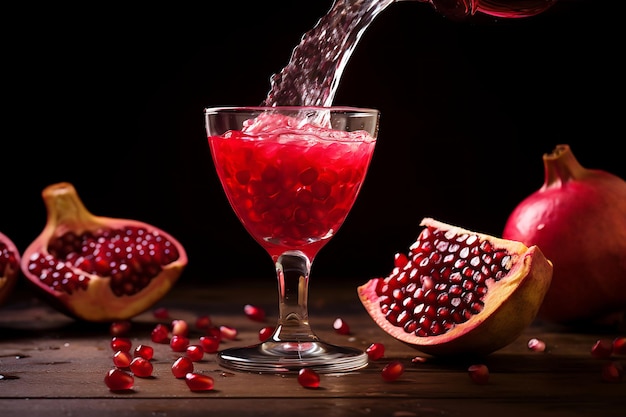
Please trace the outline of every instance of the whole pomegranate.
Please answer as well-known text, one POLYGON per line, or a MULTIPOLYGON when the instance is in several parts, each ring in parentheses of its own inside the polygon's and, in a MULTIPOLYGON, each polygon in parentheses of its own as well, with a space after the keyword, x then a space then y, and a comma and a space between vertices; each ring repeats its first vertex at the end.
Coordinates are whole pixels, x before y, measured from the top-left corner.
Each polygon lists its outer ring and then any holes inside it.
POLYGON ((580 325, 586 322, 614 324, 616 319, 621 320, 626 307, 626 182, 617 176, 602 170, 585 168, 578 162, 569 146, 564 144, 556 146, 552 153, 543 155, 545 181, 542 187, 523 200, 512 212, 504 226, 503 238, 518 240, 528 245, 537 245, 554 264, 553 280, 538 315, 545 320, 568 325, 580 325))
POLYGON ((74 318, 96 322, 107 322, 129 319, 149 308, 166 294, 178 279, 187 264, 187 255, 182 245, 174 237, 152 225, 134 220, 95 216, 86 209, 72 184, 64 182, 47 186, 42 193, 47 211, 47 222, 42 232, 24 251, 21 262, 21 268, 27 279, 46 295, 54 307, 74 318))
POLYGON ((382 329, 395 338, 420 351, 437 356, 483 356, 506 346, 518 337, 534 319, 552 278, 552 265, 537 246, 526 247, 522 242, 506 240, 456 227, 426 217, 420 224, 425 227, 410 248, 409 254, 396 254, 391 274, 383 278, 374 278, 357 288, 358 295, 367 312, 382 329))
POLYGON ((4 303, 16 284, 20 270, 20 254, 14 243, 4 234, 0 232, 0 306, 4 303))

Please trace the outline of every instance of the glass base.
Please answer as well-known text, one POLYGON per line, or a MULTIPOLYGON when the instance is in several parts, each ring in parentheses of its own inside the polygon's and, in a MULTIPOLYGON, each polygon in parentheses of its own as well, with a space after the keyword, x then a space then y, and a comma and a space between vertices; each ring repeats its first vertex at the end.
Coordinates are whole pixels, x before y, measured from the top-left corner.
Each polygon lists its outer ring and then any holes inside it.
POLYGON ((310 368, 320 373, 348 372, 363 368, 368 365, 368 357, 366 353, 354 348, 337 346, 318 341, 294 342, 275 342, 271 341, 252 346, 224 349, 217 354, 217 360, 219 364, 227 368, 236 370, 261 373, 296 373, 303 368, 310 368))

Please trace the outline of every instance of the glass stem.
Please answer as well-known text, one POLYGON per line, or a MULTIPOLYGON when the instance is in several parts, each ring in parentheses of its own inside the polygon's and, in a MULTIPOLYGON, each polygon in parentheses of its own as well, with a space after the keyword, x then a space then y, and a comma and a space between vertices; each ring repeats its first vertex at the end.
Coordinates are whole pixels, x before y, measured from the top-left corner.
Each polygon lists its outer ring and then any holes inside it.
POLYGON ((309 342, 318 340, 317 336, 311 331, 308 315, 308 289, 311 261, 302 251, 286 251, 278 257, 275 263, 278 283, 279 297, 279 316, 277 326, 272 338, 273 342, 309 342))

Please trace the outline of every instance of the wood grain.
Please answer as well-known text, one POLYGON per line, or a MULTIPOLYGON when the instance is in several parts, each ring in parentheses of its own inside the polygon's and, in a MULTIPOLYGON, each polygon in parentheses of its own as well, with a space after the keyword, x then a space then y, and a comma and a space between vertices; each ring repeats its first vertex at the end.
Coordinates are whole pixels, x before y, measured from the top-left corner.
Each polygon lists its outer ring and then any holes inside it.
MULTIPOLYGON (((153 378, 135 378, 135 388, 129 393, 111 393, 103 382, 104 374, 113 366, 108 325, 77 322, 59 313, 29 294, 21 294, 0 309, 0 415, 5 416, 131 415, 160 416, 214 416, 218 415, 259 416, 462 416, 504 413, 508 416, 626 416, 626 382, 606 383, 601 380, 601 366, 606 360, 592 358, 589 349, 598 338, 615 338, 618 333, 577 333, 535 322, 511 345, 480 360, 491 369, 488 385, 475 385, 467 376, 467 367, 479 359, 440 359, 429 357, 391 338, 375 326, 358 301, 355 288, 311 290, 311 324, 321 338, 334 343, 366 348, 371 342, 383 342, 386 349, 384 358, 357 372, 322 375, 320 389, 302 388, 293 376, 240 373, 220 368, 213 353, 195 364, 195 370, 215 377, 215 390, 196 394, 171 374, 170 366, 180 354, 171 351, 168 345, 153 344, 149 333, 157 322, 151 310, 135 318, 130 336, 134 345, 150 343, 155 349, 153 378), (395 382, 384 382, 380 375, 383 366, 391 360, 401 360, 405 365, 405 373, 395 382), (333 319, 340 316, 350 324, 352 335, 337 335, 332 328, 333 319), (532 352, 527 347, 528 339, 541 338, 547 345, 546 352, 532 352), (425 357, 425 362, 413 361, 416 356, 425 357)), ((273 288, 226 285, 212 288, 177 288, 157 305, 168 308, 171 318, 187 319, 191 325, 199 314, 209 314, 215 323, 233 326, 239 330, 238 340, 223 342, 222 347, 255 343, 262 323, 250 321, 243 313, 243 304, 252 303, 264 307, 268 313, 267 324, 271 324, 276 310, 273 288)), ((192 341, 202 333, 194 329, 190 336, 192 341)), ((615 361, 626 362, 625 357, 613 357, 615 361)))

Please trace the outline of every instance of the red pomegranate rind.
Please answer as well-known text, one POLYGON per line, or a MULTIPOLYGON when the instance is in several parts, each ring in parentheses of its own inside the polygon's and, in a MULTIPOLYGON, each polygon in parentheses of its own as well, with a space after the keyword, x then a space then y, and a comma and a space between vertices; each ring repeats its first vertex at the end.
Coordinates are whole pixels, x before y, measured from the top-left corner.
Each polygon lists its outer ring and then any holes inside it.
POLYGON ((582 327, 619 325, 626 317, 626 187, 625 180, 607 171, 586 168, 579 163, 568 144, 560 144, 551 153, 543 155, 544 171, 544 182, 540 188, 526 197, 514 208, 506 222, 502 234, 504 238, 520 241, 529 246, 536 244, 555 265, 551 286, 537 315, 544 320, 577 327, 582 327))
POLYGON ((184 247, 174 237, 152 225, 136 220, 95 216, 86 209, 71 183, 58 183, 47 187, 41 192, 47 211, 47 222, 42 232, 25 250, 21 260, 21 270, 31 283, 44 294, 58 310, 74 318, 94 322, 108 322, 129 319, 149 309, 167 293, 179 278, 188 262, 184 247), (130 259, 122 260, 121 255, 102 254, 107 251, 130 252, 130 259), (141 245, 150 247, 149 251, 140 251, 141 245), (56 273, 59 277, 51 278, 56 273))
MULTIPOLYGON (((425 353, 440 356, 464 354, 469 355, 486 355, 507 345, 517 338, 526 327, 535 319, 540 305, 551 281, 552 265, 535 245, 530 248, 519 242, 502 239, 449 225, 430 219, 424 219, 421 224, 426 227, 420 236, 426 236, 431 233, 444 234, 446 238, 467 237, 478 240, 472 246, 477 247, 483 243, 492 251, 505 254, 504 268, 499 268, 497 278, 491 277, 482 282, 481 298, 476 309, 467 309, 463 318, 447 324, 440 311, 435 312, 434 306, 441 307, 436 300, 421 300, 425 306, 415 310, 410 305, 411 313, 402 313, 412 318, 398 323, 398 313, 389 313, 390 320, 381 309, 381 301, 386 305, 389 295, 384 293, 384 278, 374 278, 358 288, 359 297, 365 308, 377 324, 391 336, 425 353), (431 311, 430 316, 433 322, 445 323, 429 334, 405 330, 404 326, 412 319, 417 320, 430 305, 431 311), (416 310, 421 313, 412 316, 416 310)), ((414 281, 413 288, 422 286, 420 275, 426 271, 410 263, 410 269, 401 279, 405 286, 414 281)), ((441 293, 452 287, 453 283, 444 271, 440 269, 441 276, 434 278, 435 285, 441 285, 441 293)), ((426 249, 431 252, 430 259, 442 259, 451 254, 433 246, 426 249)), ((413 259, 419 262, 421 249, 414 244, 411 249, 413 259)), ((457 259, 451 257, 447 262, 455 264, 457 259)), ((396 269, 390 276, 398 275, 396 269)), ((432 282, 428 287, 433 288, 432 282)))
POLYGON ((0 233, 0 306, 4 303, 13 289, 17 281, 20 269, 20 254, 14 243, 4 234, 0 233))

